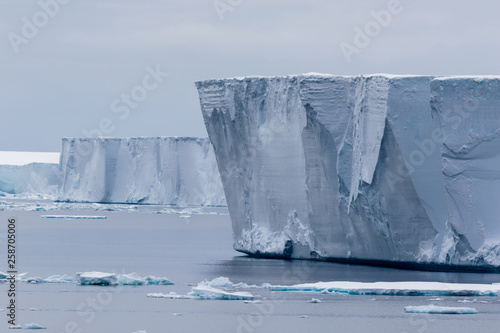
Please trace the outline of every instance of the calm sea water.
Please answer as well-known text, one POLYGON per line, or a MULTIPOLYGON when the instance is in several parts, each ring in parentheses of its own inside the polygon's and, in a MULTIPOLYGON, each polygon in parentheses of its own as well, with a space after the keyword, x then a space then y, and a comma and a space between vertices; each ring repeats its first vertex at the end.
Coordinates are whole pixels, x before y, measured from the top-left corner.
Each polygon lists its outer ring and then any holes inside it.
MULTIPOLYGON (((242 301, 209 301, 156 299, 146 297, 147 293, 156 292, 186 294, 194 284, 222 276, 228 277, 231 281, 259 285, 263 283, 280 284, 326 281, 436 281, 460 283, 489 283, 500 282, 500 275, 491 274, 423 272, 319 262, 255 259, 240 254, 232 249, 232 233, 229 215, 193 215, 189 218, 176 214, 156 214, 150 208, 133 212, 121 211, 0 211, 1 222, 14 215, 18 222, 18 270, 33 276, 45 277, 65 274, 73 276, 78 272, 95 271, 164 276, 175 282, 174 286, 105 287, 79 286, 72 284, 36 284, 18 283, 17 316, 18 324, 37 323, 48 328, 44 332, 113 332, 130 333, 142 330, 149 332, 446 332, 500 332, 500 299, 496 297, 480 298, 473 303, 459 303, 465 297, 443 297, 439 300, 428 297, 320 295, 272 292, 263 288, 247 290, 262 300, 262 304, 246 304, 242 301), (476 315, 413 315, 404 313, 404 306, 427 304, 450 306, 472 306, 480 312, 476 315), (108 218, 101 220, 80 220, 46 219, 40 216, 50 214, 100 215, 108 218), (313 297, 321 299, 321 303, 313 304, 306 302, 313 297)), ((6 309, 8 286, 0 284, 0 308, 6 309)), ((0 228, 1 248, 5 248, 6 222, 0 228)), ((6 271, 6 255, 0 254, 0 271, 6 271)), ((6 316, 0 320, 0 333, 8 328, 6 316)))

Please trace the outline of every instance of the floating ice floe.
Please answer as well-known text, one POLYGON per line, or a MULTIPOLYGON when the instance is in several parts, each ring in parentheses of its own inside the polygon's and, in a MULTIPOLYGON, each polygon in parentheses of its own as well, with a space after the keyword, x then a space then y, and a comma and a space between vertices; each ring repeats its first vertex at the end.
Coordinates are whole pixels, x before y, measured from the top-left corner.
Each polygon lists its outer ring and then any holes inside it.
POLYGON ((80 219, 107 219, 107 217, 105 216, 99 216, 81 215, 41 215, 41 218, 52 219, 67 219, 71 220, 80 219))
POLYGON ((25 324, 24 326, 18 325, 8 327, 11 329, 46 329, 46 327, 44 327, 38 324, 34 323, 28 323, 30 324, 25 324))
POLYGON ((76 280, 72 277, 67 275, 54 275, 48 277, 44 279, 36 276, 34 277, 21 278, 20 281, 34 284, 43 283, 74 283, 75 281, 76 280))
POLYGON ((304 292, 329 294, 327 293, 358 295, 394 295, 417 296, 500 296, 500 284, 458 284, 434 282, 377 282, 373 283, 353 282, 340 281, 336 282, 323 282, 293 285, 291 286, 272 286, 270 291, 295 292, 304 292))
POLYGON ((321 300, 320 300, 316 298, 312 298, 312 299, 307 301, 307 303, 321 303, 321 300))
POLYGON ((475 308, 463 307, 454 307, 438 306, 430 304, 432 305, 414 306, 408 306, 404 308, 406 313, 418 313, 439 314, 476 314, 479 312, 475 308))
POLYGON ((224 290, 211 287, 202 283, 201 283, 196 287, 192 287, 192 291, 185 295, 179 295, 173 292, 167 294, 159 293, 151 293, 147 294, 147 297, 156 298, 179 299, 209 300, 253 300, 254 296, 247 292, 229 292, 224 290))
POLYGON ((86 272, 84 273, 77 273, 77 282, 82 285, 131 285, 135 286, 146 285, 173 285, 174 283, 168 279, 164 277, 149 276, 145 277, 140 277, 137 273, 123 274, 117 275, 113 273, 93 272, 86 272))
POLYGON ((86 272, 82 273, 76 273, 77 282, 81 285, 118 285, 118 280, 116 274, 111 273, 95 272, 86 272))
POLYGON ((490 302, 484 301, 478 301, 476 298, 472 300, 466 299, 462 300, 458 300, 459 303, 481 303, 486 304, 490 302))
POLYGON ((206 285, 207 285, 211 287, 218 288, 242 288, 246 289, 265 288, 269 288, 272 286, 268 283, 263 283, 263 284, 259 286, 255 285, 249 285, 245 283, 241 282, 237 283, 234 283, 229 280, 229 278, 223 276, 217 277, 210 281, 206 280, 200 283, 206 285))

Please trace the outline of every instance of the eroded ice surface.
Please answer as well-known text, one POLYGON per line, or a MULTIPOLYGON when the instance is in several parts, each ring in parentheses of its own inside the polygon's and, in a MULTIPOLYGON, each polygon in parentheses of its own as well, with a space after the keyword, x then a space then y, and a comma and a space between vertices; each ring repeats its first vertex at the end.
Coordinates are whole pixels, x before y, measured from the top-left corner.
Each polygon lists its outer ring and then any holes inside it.
POLYGON ((476 314, 479 312, 475 308, 465 307, 455 307, 437 306, 430 304, 432 305, 414 306, 407 306, 404 308, 405 312, 410 313, 419 313, 440 314, 476 314))
POLYGON ((336 281, 332 282, 324 282, 301 284, 289 286, 271 286, 272 291, 296 292, 348 294, 353 295, 386 295, 409 296, 500 296, 500 284, 461 284, 434 282, 378 282, 372 283, 341 281, 336 281))
POLYGON ((58 199, 62 201, 97 202, 165 204, 183 206, 225 206, 225 200, 214 154, 208 139, 199 138, 157 137, 155 138, 97 138, 63 139, 58 199))
POLYGON ((214 147, 233 225, 234 248, 239 251, 261 256, 324 259, 411 266, 416 264, 444 267, 499 269, 499 205, 492 204, 500 199, 500 187, 496 181, 500 166, 496 158, 499 145, 495 145, 498 115, 488 109, 500 98, 500 92, 494 85, 458 83, 457 92, 448 81, 427 76, 374 75, 354 77, 310 74, 282 77, 258 77, 212 80, 197 83, 202 111, 209 136, 214 147), (482 110, 465 119, 462 132, 451 135, 448 129, 452 124, 450 117, 437 121, 431 109, 431 94, 435 111, 451 108, 462 97, 460 88, 487 99, 477 110, 482 110), (450 139, 461 149, 463 137, 482 144, 481 155, 464 156, 463 164, 471 166, 456 170, 456 176, 463 177, 475 167, 477 175, 461 183, 449 178, 447 148, 450 139), (455 199, 454 190, 465 200, 470 190, 475 196, 470 205, 455 199), (472 129, 486 121, 494 122, 481 132, 472 129), (471 211, 481 211, 481 219, 475 218, 471 211), (498 208, 488 210, 493 205, 498 208))

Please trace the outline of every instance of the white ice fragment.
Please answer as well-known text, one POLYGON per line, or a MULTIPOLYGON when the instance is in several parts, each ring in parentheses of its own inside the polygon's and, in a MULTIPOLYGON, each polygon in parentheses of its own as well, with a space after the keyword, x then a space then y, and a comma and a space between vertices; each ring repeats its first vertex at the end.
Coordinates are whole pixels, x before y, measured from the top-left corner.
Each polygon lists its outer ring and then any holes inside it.
POLYGON ((19 325, 13 325, 8 327, 10 328, 8 329, 23 329, 23 326, 19 325))
POLYGON ((81 215, 41 215, 41 218, 52 219, 63 219, 72 220, 89 219, 93 219, 91 220, 98 219, 107 219, 107 217, 105 216, 101 216, 81 215))
POLYGON ((95 272, 85 272, 83 273, 77 273, 76 277, 79 284, 84 285, 114 285, 118 284, 118 280, 116 274, 111 273, 95 272))
POLYGON ((463 307, 454 307, 438 306, 430 304, 432 305, 414 306, 406 306, 404 309, 406 313, 419 313, 440 314, 476 314, 479 312, 475 308, 463 307))
POLYGON ((321 303, 321 300, 316 298, 312 298, 312 299, 307 301, 307 303, 321 303))
POLYGON ((223 290, 200 284, 196 287, 193 287, 191 292, 187 295, 195 298, 199 299, 214 300, 253 300, 254 296, 247 292, 228 292, 223 290))
POLYGON ((247 304, 262 304, 262 301, 260 300, 244 300, 244 303, 247 304))
POLYGON ((34 323, 32 323, 24 325, 24 329, 46 329, 46 327, 44 327, 38 324, 34 323))
POLYGON ((145 279, 149 285, 173 285, 174 283, 170 280, 165 277, 147 276, 145 279))

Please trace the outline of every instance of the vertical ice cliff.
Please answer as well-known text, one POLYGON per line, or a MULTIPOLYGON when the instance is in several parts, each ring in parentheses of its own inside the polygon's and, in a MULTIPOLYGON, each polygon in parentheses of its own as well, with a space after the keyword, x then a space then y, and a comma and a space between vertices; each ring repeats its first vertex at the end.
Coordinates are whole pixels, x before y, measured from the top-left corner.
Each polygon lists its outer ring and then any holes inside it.
POLYGON ((0 192, 12 194, 39 194, 52 196, 56 194, 58 183, 58 175, 59 165, 54 163, 29 163, 24 165, 0 165, 0 192))
POLYGON ((500 173, 500 77, 445 77, 434 80, 431 84, 432 91, 431 104, 442 138, 441 152, 442 156, 442 170, 446 192, 449 219, 456 235, 449 238, 450 256, 456 255, 456 260, 479 265, 483 264, 500 266, 500 173))
POLYGON ((377 75, 350 77, 316 74, 283 77, 254 77, 203 81, 197 83, 204 120, 215 151, 233 225, 236 250, 256 255, 282 257, 360 261, 402 265, 477 265, 472 260, 464 259, 467 238, 460 235, 450 219, 441 159, 441 134, 432 117, 430 102, 430 84, 434 77, 377 75))
POLYGON ((63 139, 58 197, 62 201, 99 202, 165 204, 184 206, 214 206, 225 205, 225 200, 213 150, 208 139, 199 138, 158 137, 160 138, 73 138, 63 139))

